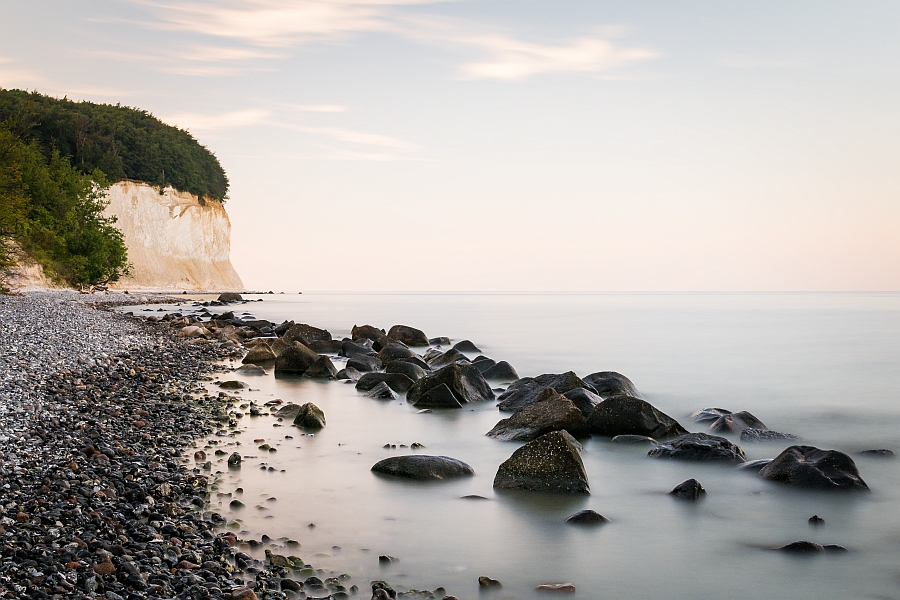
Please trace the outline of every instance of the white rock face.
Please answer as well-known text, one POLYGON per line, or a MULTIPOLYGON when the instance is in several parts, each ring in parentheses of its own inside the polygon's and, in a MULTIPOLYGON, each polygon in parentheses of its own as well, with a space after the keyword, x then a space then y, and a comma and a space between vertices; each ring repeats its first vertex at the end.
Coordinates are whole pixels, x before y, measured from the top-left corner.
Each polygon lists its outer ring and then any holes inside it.
POLYGON ((195 195, 167 188, 161 193, 155 188, 145 183, 122 181, 111 186, 108 195, 109 204, 103 214, 117 217, 116 226, 123 232, 128 251, 128 261, 132 264, 131 275, 116 283, 114 287, 122 289, 190 290, 243 290, 243 283, 230 262, 230 221, 221 203, 211 200, 200 201, 195 195))

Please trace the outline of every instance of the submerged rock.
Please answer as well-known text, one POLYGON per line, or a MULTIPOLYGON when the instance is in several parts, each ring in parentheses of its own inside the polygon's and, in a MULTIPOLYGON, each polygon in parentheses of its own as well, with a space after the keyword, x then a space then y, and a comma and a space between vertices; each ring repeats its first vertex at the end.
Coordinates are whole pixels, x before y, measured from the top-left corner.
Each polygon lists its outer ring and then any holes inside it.
POLYGON ((613 396, 605 400, 595 407, 587 420, 587 425, 589 432, 610 437, 621 435, 640 435, 663 439, 687 433, 687 430, 671 417, 660 411, 644 400, 628 396, 613 396))
POLYGON ((421 330, 411 327, 403 325, 395 325, 388 331, 387 336, 392 339, 403 343, 409 346, 428 346, 429 342, 428 337, 421 330))
POLYGON ((494 399, 493 392, 478 370, 472 365, 452 364, 422 378, 413 384, 407 395, 408 403, 418 407, 420 399, 430 390, 444 384, 460 404, 470 402, 489 401, 494 399))
POLYGON ((833 450, 823 450, 810 446, 795 446, 787 448, 757 474, 762 478, 799 488, 821 490, 869 490, 867 485, 860 476, 859 472, 852 458, 841 452, 833 450))
POLYGON ((717 420, 721 417, 732 413, 731 411, 720 408, 704 408, 694 412, 690 416, 691 421, 700 423, 703 422, 712 422, 717 420))
POLYGON ((583 436, 586 432, 585 420, 581 412, 572 401, 556 392, 553 388, 548 388, 541 394, 538 401, 523 408, 515 413, 509 418, 499 421, 486 435, 502 441, 529 441, 552 431, 565 430, 574 436, 583 436))
POLYGON ((706 491, 700 483, 700 482, 692 478, 683 482, 674 488, 669 494, 681 499, 692 500, 697 500, 706 495, 706 491))
POLYGON ((371 470, 378 473, 418 480, 441 480, 474 475, 474 471, 470 465, 456 459, 444 456, 410 455, 386 458, 380 461, 373 466, 371 470))
POLYGON ((593 510, 587 509, 588 510, 583 510, 571 515, 566 519, 566 523, 581 525, 601 525, 609 522, 609 519, 593 510))
POLYGON ((603 398, 620 395, 624 395, 634 397, 640 397, 639 392, 630 379, 619 373, 611 371, 604 371, 590 374, 584 378, 584 382, 588 384, 595 390, 597 394, 603 398))
POLYGON ((724 415, 720 417, 709 425, 709 430, 716 433, 731 433, 739 436, 744 429, 752 429, 767 430, 766 425, 752 414, 746 411, 724 415))
POLYGON ((746 460, 744 452, 741 448, 724 438, 703 433, 688 433, 661 444, 649 451, 648 456, 656 458, 668 458, 681 460, 694 461, 740 463, 746 460))
POLYGON ((223 389, 235 390, 238 389, 243 389, 247 387, 245 383, 235 380, 227 380, 219 383, 218 386, 223 389))
POLYGON ((590 493, 589 483, 580 455, 581 445, 566 431, 556 431, 544 435, 530 442, 518 449, 499 467, 493 483, 494 488, 565 493, 590 493))
POLYGON ((865 450, 858 453, 858 455, 866 457, 883 458, 895 458, 896 456, 892 450, 888 449, 873 449, 869 450, 865 450))
POLYGON ((245 376, 263 376, 267 374, 264 368, 255 364, 245 364, 235 370, 235 372, 245 376))
POLYGON ((785 440, 800 441, 799 437, 795 435, 768 430, 760 429, 744 429, 740 435, 741 441, 781 441, 785 440))
POLYGON ((552 388, 562 395, 576 388, 586 389, 593 392, 595 391, 591 386, 580 379, 575 373, 570 371, 562 374, 544 374, 534 378, 526 377, 513 382, 499 398, 500 402, 498 406, 501 411, 508 412, 513 412, 535 402, 543 391, 548 388, 552 388))

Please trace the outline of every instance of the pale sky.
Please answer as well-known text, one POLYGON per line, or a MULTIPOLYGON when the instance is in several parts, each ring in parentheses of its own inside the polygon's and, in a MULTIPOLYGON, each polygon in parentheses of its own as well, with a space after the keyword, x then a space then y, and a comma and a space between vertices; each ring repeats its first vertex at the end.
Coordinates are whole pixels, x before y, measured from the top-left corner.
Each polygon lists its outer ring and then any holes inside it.
POLYGON ((369 291, 679 291, 900 290, 900 1, 675 1, 466 0, 447 2, 420 0, 4 0, 0 20, 0 86, 144 108, 166 122, 189 130, 219 158, 231 181, 232 261, 249 289, 369 291))

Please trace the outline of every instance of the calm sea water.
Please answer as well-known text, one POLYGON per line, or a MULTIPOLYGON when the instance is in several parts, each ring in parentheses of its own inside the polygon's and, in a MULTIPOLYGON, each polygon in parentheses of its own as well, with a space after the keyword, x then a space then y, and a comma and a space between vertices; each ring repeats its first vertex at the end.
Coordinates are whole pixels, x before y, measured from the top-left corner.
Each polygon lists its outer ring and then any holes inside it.
MULTIPOLYGON (((243 418, 238 442, 246 460, 238 473, 220 466, 222 494, 243 486, 243 510, 229 510, 230 497, 212 498, 227 517, 240 520, 245 537, 293 538, 303 545, 293 552, 316 566, 348 574, 365 590, 370 579, 386 579, 400 588, 433 589, 440 584, 463 599, 479 595, 477 577, 485 574, 504 583, 496 598, 532 598, 539 583, 572 582, 579 598, 900 598, 900 460, 855 457, 872 493, 857 495, 801 493, 726 467, 648 459, 645 448, 618 446, 598 437, 585 441, 583 458, 591 484, 590 497, 494 492, 491 484, 497 468, 519 445, 483 436, 503 416, 492 403, 453 412, 419 414, 403 401, 385 402, 367 399, 345 383, 277 379, 272 376, 245 379, 253 389, 240 395, 259 404, 276 398, 295 403, 313 402, 325 411, 328 426, 312 438, 269 417, 243 418), (369 472, 374 462, 409 450, 386 450, 384 444, 424 443, 423 453, 452 456, 473 465, 477 475, 466 480, 421 484, 383 478, 369 472), (796 558, 768 550, 798 539, 845 545, 850 553, 796 558), (666 493, 690 476, 699 479, 709 494, 699 503, 678 502, 666 493), (565 524, 566 516, 589 507, 610 518, 611 524, 587 530, 565 524), (253 440, 264 438, 278 453, 261 452, 253 440), (400 559, 389 567, 378 566, 380 553, 400 559), (826 521, 814 530, 806 520, 815 513, 826 521), (488 501, 464 500, 467 494, 486 496, 488 501)), ((900 294, 288 294, 257 296, 264 300, 238 308, 275 322, 290 319, 329 329, 337 339, 348 335, 353 324, 414 325, 430 335, 473 340, 487 356, 512 363, 522 377, 572 370, 582 376, 605 369, 625 373, 649 401, 693 431, 704 430, 686 419, 692 411, 709 405, 752 412, 770 428, 799 435, 809 444, 853 453, 874 448, 900 449, 900 294)), ((787 443, 741 444, 750 459, 774 457, 787 443)))

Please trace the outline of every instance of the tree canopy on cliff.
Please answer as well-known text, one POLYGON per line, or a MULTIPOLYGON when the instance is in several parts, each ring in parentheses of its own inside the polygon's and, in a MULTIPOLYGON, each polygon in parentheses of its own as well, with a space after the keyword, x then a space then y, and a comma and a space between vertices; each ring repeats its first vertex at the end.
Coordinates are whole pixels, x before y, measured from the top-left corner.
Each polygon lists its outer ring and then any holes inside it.
POLYGON ((187 131, 165 124, 146 111, 122 106, 54 98, 34 92, 0 89, 0 121, 10 120, 26 141, 35 141, 48 161, 56 151, 62 157, 68 157, 72 165, 85 175, 100 170, 110 182, 131 179, 162 187, 170 185, 179 190, 224 201, 228 190, 228 180, 217 158, 187 131))

